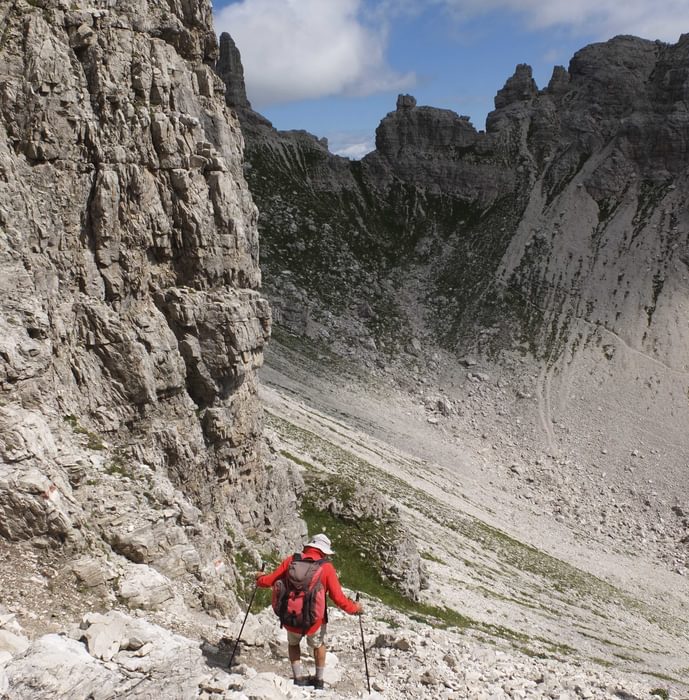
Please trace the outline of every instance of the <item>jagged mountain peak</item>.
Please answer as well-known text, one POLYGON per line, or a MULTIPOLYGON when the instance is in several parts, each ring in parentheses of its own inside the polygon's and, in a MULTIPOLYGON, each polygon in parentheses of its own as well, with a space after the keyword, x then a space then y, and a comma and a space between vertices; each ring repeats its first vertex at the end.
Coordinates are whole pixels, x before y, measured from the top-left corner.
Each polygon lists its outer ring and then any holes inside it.
POLYGON ((229 33, 224 32, 220 35, 218 59, 215 65, 215 70, 222 79, 227 87, 225 94, 227 104, 232 107, 250 110, 251 105, 247 98, 244 77, 244 71, 239 50, 229 33))

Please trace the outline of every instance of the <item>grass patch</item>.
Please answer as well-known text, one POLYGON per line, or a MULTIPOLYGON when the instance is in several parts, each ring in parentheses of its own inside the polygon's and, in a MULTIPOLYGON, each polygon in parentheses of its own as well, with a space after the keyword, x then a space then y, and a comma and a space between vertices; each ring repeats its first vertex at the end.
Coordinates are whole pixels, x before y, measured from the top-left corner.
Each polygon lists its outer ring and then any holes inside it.
POLYGON ((125 477, 129 476, 126 471, 123 464, 118 460, 114 460, 107 464, 105 468, 105 472, 110 475, 114 476, 125 477))
POLYGON ((315 470, 316 468, 313 464, 309 462, 298 457, 286 450, 280 450, 280 454, 284 457, 296 464, 301 466, 308 470, 315 470))
POLYGON ((381 622, 385 623, 390 629, 399 629, 403 626, 396 620, 391 617, 380 617, 376 618, 381 622))
POLYGON ((443 565, 446 563, 441 559, 429 552, 421 552, 420 554, 421 558, 425 559, 425 560, 429 561, 443 565))
POLYGON ((310 533, 326 532, 332 541, 335 552, 334 560, 342 584, 347 588, 377 599, 386 605, 407 615, 410 619, 439 628, 453 627, 462 630, 470 628, 522 645, 530 642, 529 636, 498 625, 481 623, 451 608, 412 600, 401 594, 386 578, 382 572, 382 563, 375 553, 376 543, 389 540, 395 536, 395 526, 374 518, 358 518, 352 522, 345 521, 328 511, 318 508, 308 494, 322 492, 324 488, 329 488, 332 496, 336 490, 338 500, 346 499, 354 494, 353 483, 329 474, 326 479, 310 474, 307 480, 306 496, 302 502, 301 515, 306 522, 310 533))
POLYGON ((371 517, 360 517, 350 522, 334 515, 330 511, 320 509, 309 494, 316 493, 326 500, 332 497, 345 504, 355 493, 355 482, 332 475, 323 478, 310 474, 306 479, 307 486, 301 509, 301 515, 306 522, 310 533, 326 532, 331 539, 335 551, 334 560, 343 586, 379 600, 388 606, 408 614, 412 619, 437 626, 446 627, 450 626, 462 629, 476 625, 471 619, 452 609, 412 601, 394 588, 382 572, 383 564, 376 551, 380 542, 389 542, 396 537, 396 524, 371 517))
POLYGON ((679 680, 668 675, 659 672, 647 671, 642 671, 644 674, 658 679, 663 680, 670 682, 680 682, 679 680))
POLYGON ((70 414, 63 417, 63 420, 70 425, 75 434, 84 435, 86 438, 86 448, 96 451, 101 451, 107 448, 101 437, 96 433, 88 430, 80 424, 76 416, 70 414))
MULTIPOLYGON (((272 592, 270 588, 255 588, 255 573, 259 571, 260 567, 257 563, 253 554, 243 548, 237 551, 232 559, 238 574, 236 591, 238 600, 244 602, 244 609, 248 607, 255 589, 255 594, 252 604, 252 610, 257 611, 271 605, 272 592)), ((272 553, 262 554, 262 562, 265 562, 265 573, 269 572, 280 563, 277 557, 272 553)))

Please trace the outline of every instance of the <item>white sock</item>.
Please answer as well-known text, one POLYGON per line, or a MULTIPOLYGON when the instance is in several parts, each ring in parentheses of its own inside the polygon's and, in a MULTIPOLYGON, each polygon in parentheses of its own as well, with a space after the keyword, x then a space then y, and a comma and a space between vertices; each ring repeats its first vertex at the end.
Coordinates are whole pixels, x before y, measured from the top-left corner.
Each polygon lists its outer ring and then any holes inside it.
POLYGON ((317 665, 316 670, 316 678, 320 680, 323 680, 324 674, 324 667, 318 667, 317 665))
POLYGON ((303 665, 302 665, 301 661, 296 661, 291 663, 293 676, 296 679, 304 677, 305 674, 303 665))

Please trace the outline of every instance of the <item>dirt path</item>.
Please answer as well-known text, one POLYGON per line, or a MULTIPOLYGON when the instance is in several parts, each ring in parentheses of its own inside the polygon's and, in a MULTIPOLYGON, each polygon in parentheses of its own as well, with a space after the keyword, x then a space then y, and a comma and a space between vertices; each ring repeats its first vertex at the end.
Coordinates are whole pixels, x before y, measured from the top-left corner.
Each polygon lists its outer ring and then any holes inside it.
POLYGON ((551 369, 544 365, 540 373, 536 387, 536 394, 537 398, 539 419, 545 436, 548 452, 555 457, 559 456, 556 444, 556 440, 552 426, 551 395, 551 369))

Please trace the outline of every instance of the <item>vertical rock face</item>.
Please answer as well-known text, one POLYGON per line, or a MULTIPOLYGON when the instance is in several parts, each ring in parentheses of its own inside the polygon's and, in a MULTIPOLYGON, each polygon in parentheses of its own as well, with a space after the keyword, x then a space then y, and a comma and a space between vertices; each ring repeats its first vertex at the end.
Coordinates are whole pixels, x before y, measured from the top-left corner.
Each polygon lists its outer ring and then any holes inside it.
POLYGON ((271 489, 259 454, 262 420, 256 394, 256 373, 271 326, 270 308, 259 292, 257 212, 242 174, 243 144, 238 122, 225 106, 223 84, 211 67, 218 55, 209 1, 94 3, 20 0, 0 4, 0 230, 0 535, 13 538, 52 535, 80 547, 102 536, 111 537, 115 517, 132 517, 148 501, 154 513, 166 507, 176 510, 178 537, 160 541, 161 559, 177 546, 194 542, 202 556, 188 558, 186 570, 199 576, 204 563, 231 547, 231 534, 271 519, 271 489))
POLYGON ((537 96, 538 90, 535 82, 532 76, 532 68, 526 64, 519 64, 516 68, 515 73, 512 77, 508 79, 503 88, 499 90, 495 98, 494 103, 496 109, 501 109, 515 102, 525 101, 537 96))
POLYGON ((216 72, 226 85, 225 97, 228 105, 244 109, 251 109, 251 105, 247 98, 240 52, 231 36, 225 32, 220 35, 219 46, 219 53, 215 68, 216 72))

